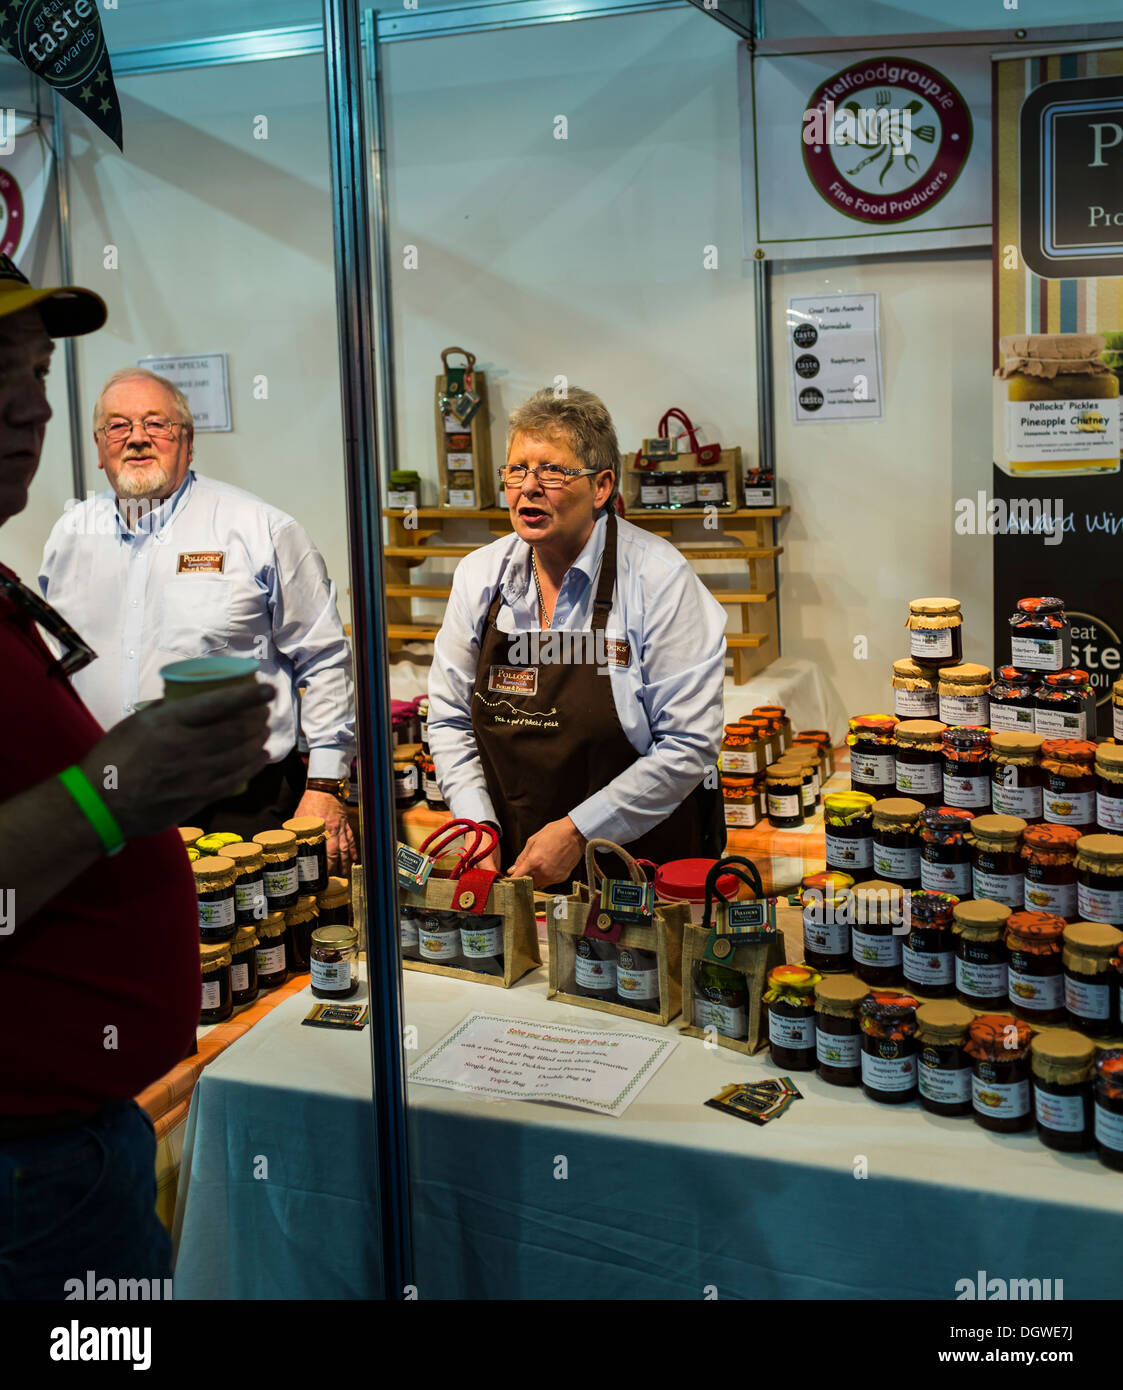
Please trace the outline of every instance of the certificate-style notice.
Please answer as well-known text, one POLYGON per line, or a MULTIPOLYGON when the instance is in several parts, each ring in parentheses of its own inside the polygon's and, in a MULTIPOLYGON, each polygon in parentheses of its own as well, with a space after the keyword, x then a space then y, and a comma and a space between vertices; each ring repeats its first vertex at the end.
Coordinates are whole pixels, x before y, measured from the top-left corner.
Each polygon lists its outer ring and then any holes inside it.
POLYGON ((565 1023, 552 1023, 473 1012, 408 1069, 411 1081, 498 1098, 548 1101, 620 1116, 678 1044, 676 1040, 656 1038, 625 1028, 599 1031, 565 1023))
POLYGON ((866 293, 789 297, 787 314, 789 359, 792 387, 793 419, 798 424, 837 421, 877 420, 882 418, 882 375, 878 293, 866 293))

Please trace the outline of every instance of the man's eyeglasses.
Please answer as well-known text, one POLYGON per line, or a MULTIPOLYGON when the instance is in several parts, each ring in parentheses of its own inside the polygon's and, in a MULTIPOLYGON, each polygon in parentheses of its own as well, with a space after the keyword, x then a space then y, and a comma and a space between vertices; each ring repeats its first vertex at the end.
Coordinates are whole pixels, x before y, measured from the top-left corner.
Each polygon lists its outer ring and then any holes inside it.
POLYGON ((116 418, 109 421, 97 431, 103 434, 108 443, 121 443, 131 435, 134 423, 139 425, 151 438, 165 440, 173 438, 177 429, 184 427, 182 422, 172 421, 162 417, 147 417, 138 421, 116 418))
POLYGON ((52 662, 50 673, 57 671, 68 677, 83 669, 96 659, 97 654, 57 612, 40 596, 16 579, 0 575, 0 592, 49 634, 63 649, 62 654, 52 662))
POLYGON ((582 476, 593 476, 604 470, 582 469, 575 469, 552 465, 542 465, 535 468, 529 468, 524 465, 508 465, 500 470, 500 479, 505 488, 519 487, 524 483, 528 474, 533 474, 542 488, 558 488, 566 486, 574 478, 582 476))

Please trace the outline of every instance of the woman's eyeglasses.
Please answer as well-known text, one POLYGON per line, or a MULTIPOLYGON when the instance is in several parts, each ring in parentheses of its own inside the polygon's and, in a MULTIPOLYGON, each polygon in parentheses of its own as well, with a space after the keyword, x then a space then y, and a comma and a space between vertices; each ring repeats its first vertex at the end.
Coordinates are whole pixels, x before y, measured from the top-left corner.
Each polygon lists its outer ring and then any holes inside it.
POLYGON ((566 486, 574 478, 582 476, 592 476, 603 470, 583 469, 575 469, 552 465, 542 465, 535 468, 529 468, 524 465, 509 465, 500 470, 501 482, 506 489, 521 486, 525 481, 528 474, 533 474, 542 488, 558 488, 566 486))
POLYGON ((52 662, 51 672, 58 671, 68 677, 83 669, 96 659, 97 654, 58 613, 37 594, 16 579, 0 575, 0 591, 63 647, 63 653, 52 662))

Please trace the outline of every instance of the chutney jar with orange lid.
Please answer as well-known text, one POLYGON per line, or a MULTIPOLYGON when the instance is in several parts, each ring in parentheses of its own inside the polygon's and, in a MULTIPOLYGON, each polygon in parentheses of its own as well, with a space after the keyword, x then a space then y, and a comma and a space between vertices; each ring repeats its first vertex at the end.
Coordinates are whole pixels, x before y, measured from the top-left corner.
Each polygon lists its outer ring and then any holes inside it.
POLYGON ((1093 1117, 1092 1086, 1095 1046, 1089 1038, 1070 1029, 1058 1028, 1037 1032, 1031 1041, 1030 1050, 1035 1119, 1039 1140, 1049 1148, 1070 1152, 1091 1149, 1093 1142, 1093 1117))
POLYGON ((1025 597, 1017 601, 1015 613, 1009 620, 1011 631, 1011 662, 1018 670, 1048 673, 1067 669, 1071 658, 1071 626, 1066 615, 1064 601, 1056 597, 1025 597))
POLYGON ((1123 836, 1117 835, 1092 834, 1081 836, 1077 843, 1076 869, 1077 881, 1077 910, 1079 918, 1088 921, 1104 922, 1117 927, 1123 926, 1123 836))
POLYGON ((759 790, 764 774, 735 774, 723 772, 721 776, 721 787, 725 825, 732 829, 749 829, 758 824, 760 819, 759 804, 759 790))
POLYGON ((861 1084, 862 1034, 859 1013, 860 1002, 870 993, 870 987, 851 973, 826 976, 815 987, 816 1055, 820 1077, 832 1085, 856 1086, 861 1084))
POLYGON ((990 731, 983 727, 948 727, 942 734, 944 804, 948 806, 977 812, 990 810, 991 801, 990 776, 990 731))
POLYGON ((1035 692, 1035 731, 1048 739, 1094 741, 1097 725, 1095 693, 1090 681, 1089 672, 1072 669, 1046 676, 1035 692))
POLYGON ((919 1002, 910 994, 877 990, 863 998, 859 1006, 863 1046, 861 1058, 862 1087, 867 1097, 881 1103, 898 1104, 913 1100, 917 1094, 916 1012, 919 1002))
POLYGON ((851 717, 846 741, 850 749, 851 790, 868 794, 877 798, 894 795, 896 788, 894 734, 899 720, 883 713, 851 717))
POLYGON ((1023 834, 1021 852, 1025 866, 1024 909, 1048 912, 1071 921, 1077 918, 1076 852, 1081 833, 1074 827, 1045 823, 1028 827, 1023 834))
POLYGON ((921 844, 921 888, 927 891, 946 892, 962 899, 970 896, 972 889, 971 869, 972 857, 969 829, 974 817, 971 811, 943 805, 926 809, 920 819, 919 832, 921 844))
POLYGON ((978 816, 972 821, 970 831, 973 857, 972 872, 973 897, 1001 902, 1016 910, 1022 910, 1024 903, 1024 862, 1020 853, 1022 835, 1028 827, 1020 817, 993 814, 978 816))
POLYGON ((1123 933, 1106 923, 1077 921, 1066 926, 1063 936, 1064 1001, 1069 1024, 1092 1037, 1101 1037, 1118 1033, 1120 1026, 1117 998, 1118 994, 1114 963, 1123 940, 1123 933))
POLYGON ((1096 818, 1098 829, 1106 833, 1123 833, 1123 746, 1116 743, 1105 742, 1097 745, 1094 764, 1096 777, 1096 818))
POLYGON ((1043 774, 1039 764, 1043 738, 1033 732, 992 732, 990 771, 992 808, 998 814, 1021 817, 1028 825, 1038 823, 1043 819, 1042 798, 1043 774))
POLYGON ((1112 704, 1113 736, 1116 743, 1123 743, 1123 678, 1114 682, 1112 686, 1112 704))
POLYGON ((782 752, 782 741, 779 727, 773 725, 772 721, 764 717, 745 716, 735 721, 736 726, 754 733, 761 746, 761 754, 764 768, 776 761, 782 752))
POLYGON ((909 656, 893 663, 891 682, 895 716, 902 720, 936 720, 938 715, 938 695, 935 675, 931 668, 920 665, 909 656))
POLYGON ((1008 997, 1015 1014, 1038 1025, 1065 1021, 1062 939, 1065 923, 1062 918, 1047 913, 1022 911, 1011 913, 1006 923, 1006 941, 1009 952, 1008 997))
POLYGON ((918 1091, 921 1107, 933 1114, 950 1117, 970 1114, 972 1109, 971 1090, 972 1064, 965 1051, 968 1029, 974 1017, 972 1010, 955 1000, 939 1000, 920 1005, 916 1011, 918 1060, 918 1091))
POLYGON ((770 719, 780 726, 782 741, 782 749, 786 751, 792 740, 792 730, 791 721, 787 714, 785 707, 777 705, 757 706, 750 712, 754 716, 762 716, 770 719))
POLYGON ((1032 1129, 1034 1122, 1031 1082, 1030 1047, 1032 1030, 1027 1023, 1008 1014, 984 1014, 976 1017, 969 1026, 965 1050, 972 1060, 972 1105, 974 1119, 980 1126, 993 1132, 1010 1133, 1032 1129))
POLYGON ((899 885, 885 880, 872 879, 855 884, 851 891, 851 948, 855 974, 867 985, 877 987, 896 985, 901 981, 901 937, 907 929, 906 891, 899 885))
POLYGON ((740 724, 725 725, 720 755, 720 767, 722 773, 745 775, 763 772, 765 765, 765 751, 756 729, 740 724))
POLYGON ((927 807, 941 805, 943 801, 943 782, 942 735, 947 726, 938 720, 910 719, 899 722, 894 734, 896 791, 903 796, 912 797, 927 807))
POLYGON ((906 626, 909 630, 910 657, 918 666, 938 669, 942 666, 952 666, 962 661, 962 616, 960 600, 944 597, 930 597, 910 600, 906 626))
POLYGON ((823 795, 823 811, 825 826, 825 856, 828 871, 840 871, 851 875, 862 876, 871 871, 873 862, 872 829, 872 809, 876 798, 866 793, 844 792, 830 792, 823 795))
POLYGON ((1104 1165, 1116 1171, 1123 1171, 1123 1048, 1110 1048, 1098 1052, 1095 1059, 1093 1130, 1097 1156, 1104 1165))
POLYGON ((955 992, 955 952, 952 932, 953 914, 959 899, 949 894, 919 890, 910 893, 906 904, 908 931, 902 942, 902 969, 906 986, 934 998, 946 998, 955 992))
POLYGON ((817 1066, 814 991, 822 977, 814 970, 802 965, 784 964, 770 970, 763 1000, 768 1007, 768 1025, 771 1059, 774 1065, 784 1070, 813 1070, 817 1066))
POLYGON ((908 889, 921 887, 919 821, 925 807, 917 800, 906 797, 889 797, 876 801, 872 809, 874 874, 908 889))
POLYGON ((1044 820, 1051 824, 1072 825, 1083 834, 1094 830, 1096 813, 1095 800, 1096 780, 1094 766, 1096 744, 1085 740, 1047 739, 1042 743, 1041 760, 1043 779, 1042 806, 1044 820))
POLYGON ((987 900, 969 900, 957 904, 953 910, 952 933, 954 939, 956 996, 962 1003, 979 1010, 998 1010, 1007 1007, 1009 993, 1009 952, 1006 942, 1006 925, 1012 910, 1005 905, 987 900))
POLYGON ((938 684, 939 706, 939 720, 949 727, 973 727, 988 726, 989 718, 988 692, 992 683, 991 668, 973 663, 961 664, 940 668, 938 684))

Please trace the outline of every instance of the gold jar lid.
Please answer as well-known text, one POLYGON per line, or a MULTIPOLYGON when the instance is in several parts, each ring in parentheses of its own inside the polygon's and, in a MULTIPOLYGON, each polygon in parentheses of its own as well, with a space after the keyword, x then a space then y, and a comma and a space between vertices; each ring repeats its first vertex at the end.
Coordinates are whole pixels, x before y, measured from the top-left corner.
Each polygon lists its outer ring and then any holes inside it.
POLYGON ((233 954, 241 954, 259 944, 256 924, 247 924, 238 928, 230 945, 233 954))
POLYGON ((959 665, 940 667, 938 673, 939 683, 955 686, 989 686, 992 682, 992 674, 989 667, 976 663, 964 663, 959 665))
POLYGON ((1028 763, 1037 760, 1045 737, 1041 735, 1026 732, 1004 731, 995 731, 991 737, 991 747, 994 754, 1006 761, 1024 761, 1028 763))
POLYGON ((880 923, 890 921, 894 907, 903 915, 907 891, 898 884, 885 880, 870 879, 856 884, 849 890, 852 898, 854 919, 860 923, 880 923))
POLYGON ((283 934, 286 928, 285 914, 280 910, 269 912, 263 920, 255 925, 255 930, 260 938, 274 938, 283 934))
POLYGON ((915 824, 925 809, 924 804, 910 797, 888 797, 875 801, 872 811, 874 828, 908 828, 915 824))
POLYGON ((264 857, 260 846, 249 842, 241 842, 225 847, 224 856, 234 861, 239 877, 253 870, 262 868, 264 861, 264 857))
POLYGON ((1105 923, 1080 921, 1066 925, 1063 934, 1064 945, 1084 956, 1101 958, 1105 960, 1111 959, 1123 942, 1123 932, 1105 923))
POLYGON ((343 950, 353 948, 357 945, 358 933, 355 928, 344 925, 328 925, 314 930, 311 936, 311 943, 313 947, 319 946, 326 949, 335 950, 343 950))
POLYGON ((193 847, 199 839, 203 836, 204 832, 202 828, 198 827, 179 827, 179 832, 185 847, 193 847))
POLYGON ((909 656, 892 662, 893 680, 898 679, 909 682, 918 682, 926 687, 932 684, 931 671, 920 666, 909 656))
POLYGON ((950 597, 925 597, 911 600, 908 605, 910 616, 927 617, 948 617, 961 616, 961 601, 950 597))
POLYGON ((317 896, 316 901, 321 909, 338 907, 350 904, 351 890, 350 883, 347 878, 339 876, 329 876, 325 889, 317 896))
POLYGON ((293 833, 301 843, 318 843, 320 839, 326 840, 326 824, 321 818, 309 816, 293 818, 283 822, 283 829, 293 833))
POLYGON ((297 836, 290 831, 281 829, 262 831, 253 836, 253 843, 259 845, 266 857, 279 858, 287 858, 295 856, 297 847, 297 836))
POLYGON ((1101 743, 1096 746, 1095 761, 1096 770, 1123 775, 1123 745, 1112 743, 1101 743))
POLYGON ((939 1000, 921 1005, 916 1012, 918 1042, 947 1043, 965 1040, 968 1028, 974 1017, 973 1010, 954 1000, 939 1000))
POLYGON ((423 750, 421 743, 397 744, 393 750, 393 760, 395 764, 412 762, 423 750))
POLYGON ((201 854, 214 855, 221 855, 228 845, 241 842, 241 835, 231 832, 214 832, 202 836, 197 840, 195 846, 201 854))
POLYGON ((208 973, 231 966, 231 953, 229 943, 200 943, 200 955, 201 969, 203 973, 208 973))
POLYGON ((236 875, 236 867, 234 861, 223 856, 202 856, 191 864, 197 888, 202 891, 210 891, 220 888, 233 886, 236 875))
POLYGON ((1112 834, 1088 834, 1080 837, 1077 842, 1077 853, 1076 860, 1077 868, 1086 868, 1092 871, 1110 875, 1123 874, 1123 836, 1112 834))
POLYGON ((1078 1084, 1092 1077, 1095 1047, 1093 1042, 1082 1034, 1072 1029, 1055 1028, 1043 1030, 1035 1034, 1030 1044, 1031 1064, 1034 1075, 1042 1080, 1059 1084, 1078 1084))
POLYGON ((957 903, 953 909, 953 931, 969 940, 984 941, 998 940, 1002 938, 1007 920, 1012 912, 1011 907, 993 900, 985 899, 974 899, 957 903))
POLYGON ((895 740, 899 745, 912 746, 934 745, 938 750, 942 733, 947 726, 938 720, 915 719, 902 721, 897 726, 894 734, 895 740))
POLYGON ((317 901, 315 895, 304 895, 297 898, 296 902, 282 913, 286 924, 291 925, 305 922, 318 915, 317 901))
POLYGON ((815 1006, 818 1011, 837 1017, 856 1017, 858 1004, 870 991, 870 987, 852 974, 825 975, 815 986, 815 1006))
POLYGON ((1017 851, 1022 835, 1027 827, 1027 823, 1023 818, 1002 814, 985 814, 976 817, 971 821, 969 834, 985 849, 1017 851))

